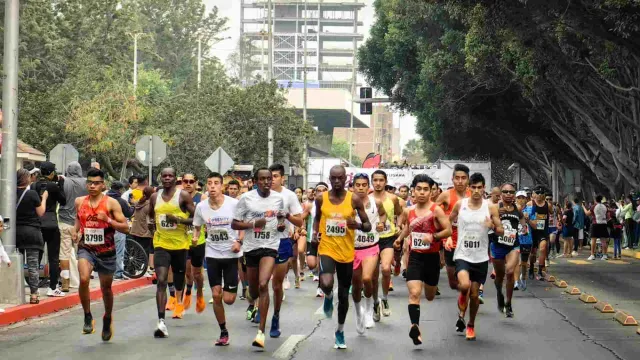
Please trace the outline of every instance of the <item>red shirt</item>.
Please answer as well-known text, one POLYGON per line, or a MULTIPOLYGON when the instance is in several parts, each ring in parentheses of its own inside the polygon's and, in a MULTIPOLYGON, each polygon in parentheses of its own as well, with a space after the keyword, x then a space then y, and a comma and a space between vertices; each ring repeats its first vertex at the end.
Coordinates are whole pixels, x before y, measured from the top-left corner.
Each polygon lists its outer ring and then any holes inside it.
MULTIPOLYGON (((434 211, 436 207, 434 203, 430 209, 430 214, 425 217, 423 221, 425 225, 419 226, 420 233, 417 231, 411 232, 409 247, 411 252, 424 253, 436 253, 440 251, 442 239, 435 240, 429 245, 427 245, 420 239, 423 235, 428 233, 433 235, 438 232, 438 231, 435 225, 435 215, 434 211)), ((414 208, 409 211, 408 218, 408 224, 411 224, 414 220, 418 218, 414 208)))

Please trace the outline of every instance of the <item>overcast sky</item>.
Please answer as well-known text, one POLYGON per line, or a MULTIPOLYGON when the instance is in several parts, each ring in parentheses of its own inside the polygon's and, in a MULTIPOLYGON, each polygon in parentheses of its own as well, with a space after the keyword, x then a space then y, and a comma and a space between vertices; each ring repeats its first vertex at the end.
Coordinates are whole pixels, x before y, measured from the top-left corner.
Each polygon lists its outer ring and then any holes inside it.
MULTIPOLYGON (((203 0, 209 12, 215 6, 217 7, 221 16, 228 18, 228 30, 221 36, 230 38, 218 43, 213 46, 214 55, 218 57, 225 64, 227 58, 234 50, 238 42, 240 25, 240 0, 203 0)), ((415 118, 411 116, 400 117, 399 114, 394 114, 394 121, 396 126, 400 125, 401 129, 401 149, 411 138, 418 138, 415 133, 415 118)), ((360 13, 360 18, 363 18, 365 39, 368 35, 369 29, 374 19, 373 0, 363 0, 367 5, 360 13)))

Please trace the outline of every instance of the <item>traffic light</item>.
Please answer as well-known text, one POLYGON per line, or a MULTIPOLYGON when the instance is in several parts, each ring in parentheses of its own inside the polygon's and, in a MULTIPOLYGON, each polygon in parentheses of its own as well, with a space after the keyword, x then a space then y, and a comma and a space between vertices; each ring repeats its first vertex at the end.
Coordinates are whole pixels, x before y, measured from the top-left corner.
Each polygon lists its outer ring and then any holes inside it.
MULTIPOLYGON (((370 87, 361 87, 360 90, 360 98, 363 99, 372 99, 372 88, 370 87)), ((363 115, 371 115, 372 113, 372 103, 361 103, 360 106, 360 114, 363 115)))

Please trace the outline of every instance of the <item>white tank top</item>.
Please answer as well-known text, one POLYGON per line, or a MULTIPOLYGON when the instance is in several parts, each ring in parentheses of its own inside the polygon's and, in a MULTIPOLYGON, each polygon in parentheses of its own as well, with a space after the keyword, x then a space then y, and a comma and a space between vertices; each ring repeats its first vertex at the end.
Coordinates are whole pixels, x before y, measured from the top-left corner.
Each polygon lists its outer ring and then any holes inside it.
MULTIPOLYGON (((355 243, 355 249, 367 248, 371 246, 376 245, 379 241, 379 235, 375 228, 379 218, 377 206, 374 199, 373 195, 368 195, 369 203, 367 208, 365 208, 365 213, 366 213, 372 228, 370 232, 363 232, 359 230, 356 230, 355 243)), ((360 220, 358 216, 357 220, 360 224, 360 220)))
POLYGON ((454 260, 463 260, 472 263, 481 263, 489 260, 488 250, 489 244, 488 229, 484 223, 488 216, 490 219, 489 205, 489 201, 485 199, 479 209, 473 210, 469 208, 469 198, 462 199, 458 217, 458 241, 454 256, 454 260))

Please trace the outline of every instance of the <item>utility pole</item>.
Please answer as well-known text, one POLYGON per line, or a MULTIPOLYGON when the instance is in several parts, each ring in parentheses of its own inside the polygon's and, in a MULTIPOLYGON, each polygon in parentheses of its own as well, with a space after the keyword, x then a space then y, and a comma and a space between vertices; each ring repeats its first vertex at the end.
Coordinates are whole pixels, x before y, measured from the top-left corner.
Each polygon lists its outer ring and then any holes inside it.
POLYGON ((199 36, 198 41, 198 50, 197 69, 197 86, 198 90, 200 88, 201 80, 201 63, 202 55, 201 40, 201 36, 199 36))
MULTIPOLYGON (((272 1, 270 0, 268 2, 268 14, 267 12, 268 20, 268 70, 268 81, 271 82, 273 74, 272 73, 272 65, 273 58, 272 54, 273 46, 272 20, 272 1)), ((268 165, 273 164, 273 144, 274 140, 273 133, 273 127, 269 125, 268 130, 268 165)))
POLYGON ((17 158, 18 94, 19 48, 19 0, 5 0, 4 39, 4 49, 3 70, 4 74, 2 101, 2 160, 0 164, 0 185, 1 195, 0 210, 4 218, 11 225, 4 232, 2 237, 4 245, 13 263, 12 267, 3 272, 2 279, 3 286, 0 290, 0 301, 19 304, 24 303, 23 259, 21 254, 15 252, 16 246, 16 224, 17 182, 16 176, 17 158))
POLYGON ((349 163, 353 163, 352 159, 353 147, 353 135, 354 127, 353 129, 354 119, 354 102, 356 82, 356 62, 357 40, 355 35, 357 34, 357 16, 358 12, 356 7, 354 7, 353 26, 354 37, 353 38, 353 46, 352 69, 351 99, 350 121, 349 140, 349 163))
POLYGON ((134 41, 134 51, 133 72, 133 83, 134 97, 138 96, 137 95, 137 58, 138 60, 137 51, 137 47, 138 37, 144 33, 135 32, 137 33, 129 34, 133 37, 134 41))
MULTIPOLYGON (((303 70, 303 119, 306 124, 307 120, 307 13, 307 6, 308 0, 305 0, 304 13, 304 26, 303 37, 304 41, 303 70)), ((307 186, 308 160, 308 144, 305 138, 303 145, 304 146, 302 159, 303 163, 302 171, 303 179, 303 188, 306 192, 307 186)))

